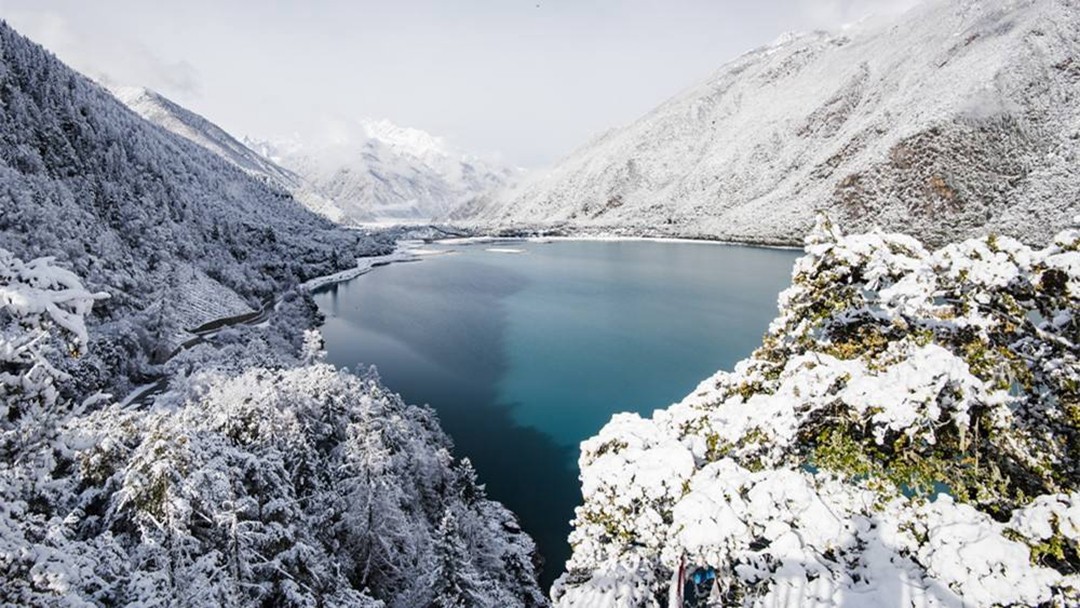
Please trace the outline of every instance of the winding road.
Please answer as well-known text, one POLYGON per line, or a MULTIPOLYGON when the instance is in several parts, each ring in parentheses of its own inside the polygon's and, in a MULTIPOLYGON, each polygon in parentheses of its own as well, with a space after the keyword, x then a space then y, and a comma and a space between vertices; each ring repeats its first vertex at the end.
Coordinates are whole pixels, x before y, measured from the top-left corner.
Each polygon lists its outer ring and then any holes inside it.
MULTIPOLYGON (((215 319, 186 332, 194 336, 180 344, 161 364, 165 364, 184 351, 208 341, 224 329, 242 325, 254 326, 268 321, 280 301, 280 297, 275 297, 267 302, 257 311, 215 319)), ((336 283, 349 280, 367 273, 376 268, 399 262, 418 261, 418 256, 405 252, 396 251, 390 254, 358 259, 356 267, 348 270, 310 280, 300 286, 303 290, 312 291, 336 283)), ((121 403, 125 409, 141 409, 150 405, 154 397, 164 392, 168 387, 170 374, 163 374, 151 382, 136 388, 121 403)))

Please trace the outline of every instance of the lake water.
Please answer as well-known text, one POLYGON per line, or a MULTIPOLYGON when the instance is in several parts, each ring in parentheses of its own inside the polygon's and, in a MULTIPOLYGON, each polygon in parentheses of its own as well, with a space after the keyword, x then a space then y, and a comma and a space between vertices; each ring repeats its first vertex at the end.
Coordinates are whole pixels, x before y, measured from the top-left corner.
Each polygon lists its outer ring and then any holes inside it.
POLYGON ((614 412, 635 411, 645 415, 679 400, 717 369, 730 369, 756 347, 776 310, 776 296, 788 283, 797 252, 704 243, 630 241, 559 241, 550 243, 516 242, 496 245, 432 246, 451 253, 386 267, 315 294, 326 320, 323 330, 330 363, 354 369, 374 364, 387 385, 410 403, 430 403, 454 442, 456 455, 471 458, 491 497, 511 507, 537 542, 547 562, 542 582, 547 586, 561 571, 570 551, 567 540, 574 507, 581 502, 576 465, 579 442, 596 433, 614 412))

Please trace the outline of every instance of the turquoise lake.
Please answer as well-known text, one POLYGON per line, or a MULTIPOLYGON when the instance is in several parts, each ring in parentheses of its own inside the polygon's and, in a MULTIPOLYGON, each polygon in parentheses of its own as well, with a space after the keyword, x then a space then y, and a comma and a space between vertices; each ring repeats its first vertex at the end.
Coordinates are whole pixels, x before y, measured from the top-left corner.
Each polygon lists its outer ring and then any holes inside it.
POLYGON ((634 411, 647 415, 683 398, 703 379, 751 354, 775 314, 777 294, 788 285, 796 251, 686 242, 616 241, 555 241, 426 247, 450 253, 422 257, 421 261, 391 265, 317 293, 315 299, 326 318, 323 328, 330 363, 356 370, 374 364, 385 383, 411 403, 432 405, 455 444, 455 455, 471 458, 490 496, 511 508, 537 543, 547 563, 542 581, 546 588, 560 572, 570 552, 566 539, 580 494, 577 477, 578 443, 597 432, 615 412, 634 411))

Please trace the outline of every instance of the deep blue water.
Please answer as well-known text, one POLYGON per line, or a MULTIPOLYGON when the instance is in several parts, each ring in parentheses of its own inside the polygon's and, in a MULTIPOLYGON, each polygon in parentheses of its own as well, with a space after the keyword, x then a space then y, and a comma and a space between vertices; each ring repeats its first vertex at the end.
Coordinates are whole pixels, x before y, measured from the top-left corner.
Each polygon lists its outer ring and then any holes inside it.
POLYGON ((543 581, 547 585, 560 573, 570 551, 566 539, 575 507, 580 501, 576 461, 579 442, 596 433, 614 412, 635 411, 646 415, 679 400, 717 369, 730 369, 755 348, 776 311, 776 296, 788 283, 796 252, 705 243, 560 241, 553 243, 516 242, 497 246, 525 250, 519 254, 490 252, 487 245, 434 247, 455 252, 386 267, 316 294, 316 300, 327 318, 323 329, 330 363, 354 369, 374 364, 386 384, 410 402, 431 404, 455 444, 455 454, 470 457, 492 496, 516 512, 547 560, 543 581))

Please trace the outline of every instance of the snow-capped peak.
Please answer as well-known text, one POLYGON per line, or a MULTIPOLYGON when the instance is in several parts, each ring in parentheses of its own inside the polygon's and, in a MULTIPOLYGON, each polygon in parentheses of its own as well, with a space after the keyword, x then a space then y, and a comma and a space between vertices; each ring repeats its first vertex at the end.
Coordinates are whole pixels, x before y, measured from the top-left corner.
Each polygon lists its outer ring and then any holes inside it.
POLYGON ((431 155, 450 156, 450 151, 444 139, 419 129, 407 127, 402 127, 386 119, 364 119, 359 122, 364 132, 369 138, 378 140, 400 153, 411 154, 421 158, 431 155))
POLYGON ((386 119, 330 120, 312 136, 295 135, 273 140, 245 140, 248 146, 305 178, 339 205, 351 221, 390 220, 420 221, 443 216, 492 189, 503 185, 514 172, 496 163, 460 150, 443 138, 419 129, 400 126, 386 119))

